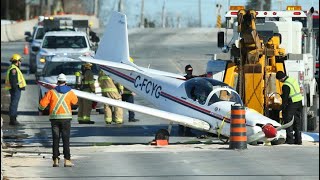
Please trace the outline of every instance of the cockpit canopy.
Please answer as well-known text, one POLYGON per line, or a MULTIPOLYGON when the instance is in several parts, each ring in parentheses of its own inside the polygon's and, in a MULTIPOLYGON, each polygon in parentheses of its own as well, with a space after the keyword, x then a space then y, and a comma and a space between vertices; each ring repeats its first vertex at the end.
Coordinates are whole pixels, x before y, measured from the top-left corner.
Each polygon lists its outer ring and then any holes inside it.
POLYGON ((191 99, 198 102, 198 103, 203 105, 207 103, 208 106, 216 102, 223 101, 229 101, 234 102, 238 104, 243 104, 240 97, 231 87, 224 83, 210 78, 193 78, 185 82, 185 88, 187 96, 191 99))

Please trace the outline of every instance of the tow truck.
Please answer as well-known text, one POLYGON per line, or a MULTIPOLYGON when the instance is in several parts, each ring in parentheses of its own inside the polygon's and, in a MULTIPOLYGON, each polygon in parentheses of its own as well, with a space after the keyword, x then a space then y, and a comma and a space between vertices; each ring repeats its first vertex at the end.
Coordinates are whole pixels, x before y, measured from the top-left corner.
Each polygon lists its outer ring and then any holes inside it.
POLYGON ((282 83, 276 80, 276 71, 283 71, 288 75, 298 80, 303 98, 303 130, 313 131, 316 127, 316 112, 318 108, 318 103, 317 84, 314 76, 316 59, 314 47, 315 42, 314 33, 310 25, 310 19, 312 12, 307 15, 302 11, 300 6, 288 6, 286 11, 263 11, 245 10, 243 6, 231 6, 229 11, 226 13, 227 27, 233 20, 233 36, 228 45, 223 31, 218 32, 218 45, 224 53, 228 53, 229 57, 225 59, 214 58, 207 63, 207 73, 213 75, 212 78, 220 80, 224 82, 238 91, 246 106, 255 110, 262 114, 280 122, 282 117, 280 108, 282 101, 280 96, 282 83))

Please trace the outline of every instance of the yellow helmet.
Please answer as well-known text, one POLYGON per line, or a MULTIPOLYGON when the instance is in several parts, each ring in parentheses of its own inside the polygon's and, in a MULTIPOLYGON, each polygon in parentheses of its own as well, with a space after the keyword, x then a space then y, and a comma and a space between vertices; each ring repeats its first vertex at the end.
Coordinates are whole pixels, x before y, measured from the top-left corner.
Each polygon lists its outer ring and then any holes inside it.
POLYGON ((93 26, 93 22, 91 20, 89 23, 89 27, 92 27, 93 26))
POLYGON ((131 57, 129 57, 130 62, 134 63, 134 59, 131 57))
POLYGON ((17 54, 13 54, 10 60, 11 61, 19 61, 20 59, 20 62, 22 58, 21 55, 17 54))
POLYGON ((85 63, 84 66, 84 68, 89 69, 91 68, 92 64, 90 63, 85 63))

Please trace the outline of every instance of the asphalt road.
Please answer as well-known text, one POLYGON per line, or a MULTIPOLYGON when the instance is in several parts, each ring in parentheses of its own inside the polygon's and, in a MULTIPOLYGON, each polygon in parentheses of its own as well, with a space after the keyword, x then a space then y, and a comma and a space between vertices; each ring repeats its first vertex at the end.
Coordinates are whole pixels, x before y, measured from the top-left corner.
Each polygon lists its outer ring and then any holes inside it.
MULTIPOLYGON (((71 152, 75 168, 51 168, 51 131, 48 116, 38 116, 38 88, 34 81, 34 74, 28 74, 27 62, 23 61, 23 72, 27 75, 28 87, 23 93, 19 106, 19 121, 24 125, 17 128, 8 126, 8 118, 6 114, 8 107, 8 97, 6 91, 1 90, 2 103, 1 114, 4 119, 4 129, 5 141, 8 147, 5 151, 4 175, 10 179, 158 179, 271 179, 319 179, 319 143, 306 143, 302 146, 290 145, 268 146, 250 146, 245 150, 229 150, 227 145, 220 142, 217 138, 205 139, 200 139, 193 137, 177 137, 177 125, 174 125, 170 140, 171 145, 162 147, 147 145, 154 137, 156 131, 162 128, 167 128, 168 121, 136 113, 136 117, 141 120, 135 124, 127 122, 127 110, 124 115, 125 123, 120 126, 112 125, 106 126, 103 120, 103 116, 93 111, 92 118, 97 124, 91 125, 80 125, 76 123, 76 114, 72 123, 71 138, 71 152), (195 143, 201 141, 205 143, 195 143)), ((171 72, 182 73, 186 64, 191 64, 194 68, 194 74, 202 74, 205 70, 206 62, 212 57, 208 55, 220 52, 216 47, 216 31, 209 29, 160 29, 156 30, 146 29, 144 30, 132 30, 129 35, 130 53, 138 65, 171 72)), ((2 69, 1 78, 3 83, 5 68, 11 55, 15 53, 22 53, 25 42, 12 42, 10 43, 1 43, 1 61, 2 69)), ((135 97, 136 103, 153 107, 147 102, 143 101, 140 97, 135 97)), ((202 134, 201 132, 193 131, 197 134, 202 134)), ((24 60, 28 60, 27 55, 24 60)))

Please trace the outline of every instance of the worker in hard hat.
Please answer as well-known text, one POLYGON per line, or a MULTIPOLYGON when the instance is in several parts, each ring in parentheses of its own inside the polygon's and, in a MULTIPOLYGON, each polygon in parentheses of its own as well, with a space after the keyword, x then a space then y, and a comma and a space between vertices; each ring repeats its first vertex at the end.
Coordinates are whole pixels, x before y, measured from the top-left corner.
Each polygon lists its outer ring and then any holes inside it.
POLYGON ((91 41, 91 42, 96 43, 97 43, 101 40, 100 39, 97 35, 92 29, 93 25, 93 22, 90 21, 89 24, 89 37, 91 41))
MULTIPOLYGON (((80 89, 82 91, 93 93, 95 93, 95 89, 94 82, 95 82, 92 71, 92 64, 90 63, 86 63, 82 65, 82 77, 80 89)), ((79 98, 79 99, 78 120, 79 124, 93 124, 96 122, 92 121, 91 122, 90 116, 92 108, 92 101, 83 98, 79 98)))
POLYGON ((53 157, 52 155, 53 163, 53 167, 59 167, 59 157, 60 153, 59 150, 60 134, 62 137, 63 146, 64 162, 64 166, 69 167, 73 166, 71 161, 70 148, 70 134, 72 115, 72 111, 71 106, 77 104, 78 100, 77 96, 74 93, 70 87, 66 85, 67 79, 64 73, 60 73, 57 78, 57 86, 53 89, 49 90, 45 95, 39 102, 39 109, 44 110, 49 105, 49 118, 51 123, 52 133, 52 137, 53 145, 52 143, 53 157))
MULTIPOLYGON (((123 91, 123 86, 118 83, 115 84, 113 80, 101 70, 100 69, 98 80, 99 84, 101 88, 102 96, 110 98, 117 100, 121 100, 121 95, 123 91)), ((105 116, 104 116, 106 124, 111 124, 113 120, 116 124, 122 124, 123 122, 123 109, 115 106, 112 107, 107 104, 104 105, 105 116), (114 120, 113 118, 114 116, 114 120)))
POLYGON ((9 67, 6 74, 5 85, 5 90, 9 90, 11 97, 10 95, 11 102, 10 100, 9 113, 10 120, 9 125, 19 125, 19 123, 17 120, 17 111, 19 102, 21 95, 21 90, 25 90, 26 84, 26 82, 24 77, 20 69, 22 57, 18 54, 13 54, 10 60, 12 64, 9 67))
MULTIPOLYGON (((133 92, 132 92, 126 88, 124 87, 123 93, 122 96, 122 100, 130 103, 134 103, 134 96, 133 92)), ((129 116, 128 119, 129 122, 135 122, 139 121, 139 120, 135 118, 135 113, 132 111, 128 111, 129 116)), ((134 59, 130 57, 129 58, 130 62, 134 63, 134 59)))

